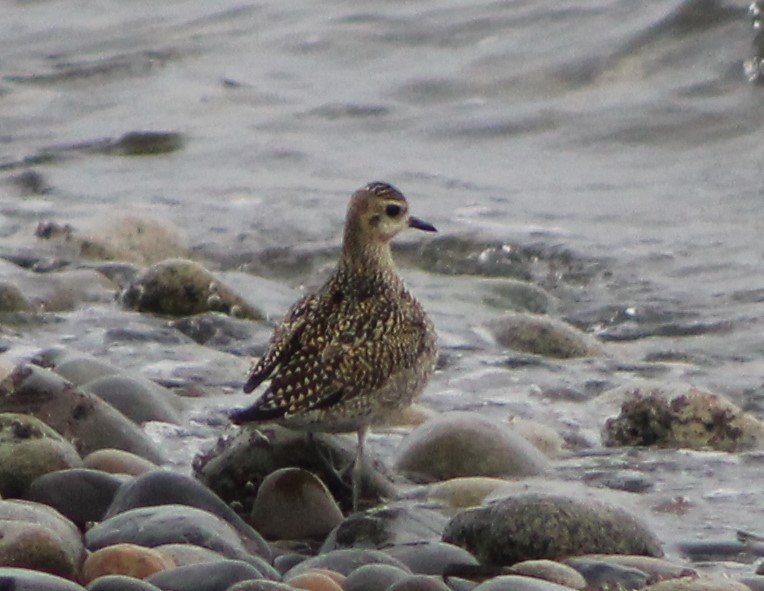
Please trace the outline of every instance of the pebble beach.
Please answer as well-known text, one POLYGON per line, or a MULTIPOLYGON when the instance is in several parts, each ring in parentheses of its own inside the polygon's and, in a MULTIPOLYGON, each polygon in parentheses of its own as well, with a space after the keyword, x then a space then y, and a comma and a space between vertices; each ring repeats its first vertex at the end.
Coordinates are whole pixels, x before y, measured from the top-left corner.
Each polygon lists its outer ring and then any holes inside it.
POLYGON ((320 12, 308 3, 208 5, 188 0, 164 6, 41 2, 9 7, 0 29, 4 63, 0 88, 0 587, 29 591, 289 591, 539 591, 641 589, 652 591, 764 590, 764 414, 760 216, 760 13, 753 3, 683 1, 502 4, 328 2, 320 12), (324 282, 336 262, 347 200, 354 188, 375 180, 392 182, 406 194, 413 211, 439 228, 438 235, 402 235, 392 248, 401 275, 436 324, 440 353, 434 376, 415 405, 371 429, 360 510, 353 513, 350 475, 354 435, 305 434, 273 425, 232 426, 227 414, 253 400, 241 390, 252 362, 264 353, 274 326, 295 299, 324 282))

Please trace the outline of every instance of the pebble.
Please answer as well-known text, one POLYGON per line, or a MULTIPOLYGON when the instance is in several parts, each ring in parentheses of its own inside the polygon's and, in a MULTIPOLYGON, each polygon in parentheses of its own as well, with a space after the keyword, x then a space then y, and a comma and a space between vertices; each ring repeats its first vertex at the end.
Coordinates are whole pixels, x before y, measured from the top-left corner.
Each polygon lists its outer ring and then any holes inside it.
POLYGON ((344 591, 385 591, 394 583, 410 576, 410 572, 391 565, 383 564, 370 564, 354 569, 347 577, 343 585, 344 591))
POLYGON ((203 510, 223 520, 237 531, 239 535, 256 554, 270 560, 271 554, 269 546, 259 533, 246 523, 223 501, 209 489, 194 478, 169 470, 158 470, 145 473, 123 484, 117 492, 104 518, 108 519, 128 511, 144 507, 176 504, 203 510))
POLYGON ((294 587, 284 583, 266 580, 249 580, 236 583, 227 589, 227 591, 294 591, 294 587))
POLYGON ((85 591, 85 588, 65 578, 34 570, 24 568, 12 567, 4 567, 0 566, 0 582, 3 586, 2 588, 11 591, 85 591))
POLYGON ((76 526, 53 509, 44 505, 27 501, 15 500, 0 500, 0 566, 13 566, 39 570, 70 579, 76 579, 86 555, 80 533, 76 526))
POLYGON ((706 579, 684 578, 660 582, 643 588, 642 591, 751 591, 751 588, 742 583, 727 579, 706 579))
POLYGON ((386 591, 450 591, 449 587, 442 581, 435 577, 423 575, 411 575, 393 583, 386 591))
POLYGON ((499 576, 484 582, 475 587, 473 591, 571 591, 571 587, 560 585, 555 583, 527 577, 515 575, 499 576))
POLYGON ((514 432, 522 436, 542 452, 547 457, 553 459, 559 457, 566 444, 563 438, 552 428, 540 422, 518 417, 509 417, 508 422, 514 432))
POLYGON ((136 476, 159 469, 158 465, 138 455, 122 450, 110 448, 104 448, 92 452, 83 458, 83 467, 113 474, 123 474, 136 476))
POLYGON ((54 364, 53 368, 56 373, 68 381, 76 385, 81 385, 99 378, 106 376, 119 374, 123 371, 118 367, 105 361, 90 356, 68 353, 64 351, 51 351, 40 354, 44 357, 51 354, 57 357, 51 360, 54 364))
POLYGON ((448 518, 432 508, 409 502, 403 501, 369 509, 365 511, 351 514, 334 529, 325 540, 320 551, 325 552, 345 548, 373 548, 380 549, 395 545, 411 544, 439 541, 448 518))
POLYGON ((536 578, 576 589, 585 589, 587 586, 587 581, 577 570, 565 564, 549 560, 542 559, 540 560, 531 560, 525 561, 512 565, 511 570, 513 574, 536 578))
POLYGON ((539 450, 507 426, 477 414, 468 412, 450 412, 433 419, 414 429, 402 442, 396 453, 395 463, 396 469, 414 481, 421 482, 441 481, 459 477, 480 476, 515 478, 540 475, 550 471, 549 461, 539 450))
POLYGON ((343 587, 331 577, 321 572, 312 571, 299 574, 290 578, 286 582, 292 587, 298 589, 304 589, 310 591, 343 591, 343 587))
POLYGON ((461 477, 434 483, 427 487, 427 498, 451 509, 458 509, 481 505, 486 498, 507 485, 507 481, 503 479, 486 477, 461 477))
POLYGON ((610 564, 620 565, 637 569, 648 574, 650 577, 649 583, 654 583, 666 579, 673 579, 691 576, 698 577, 698 572, 692 568, 684 565, 674 563, 661 558, 633 555, 623 555, 619 554, 609 555, 599 554, 601 555, 587 555, 578 557, 582 559, 595 559, 610 564))
POLYGON ((246 562, 238 560, 224 560, 212 563, 206 563, 184 566, 160 572, 150 576, 145 580, 165 591, 216 591, 225 590, 237 582, 252 579, 258 579, 264 577, 260 571, 246 562))
POLYGON ((616 588, 620 587, 628 589, 639 589, 645 587, 648 583, 650 578, 648 574, 636 568, 615 564, 610 564, 604 561, 594 559, 587 557, 580 558, 570 558, 566 560, 566 564, 572 567, 585 578, 589 587, 597 589, 612 587, 616 588))
POLYGON ((285 574, 285 578, 289 578, 313 569, 328 569, 347 576, 357 568, 369 564, 385 564, 394 566, 408 572, 408 568, 400 561, 379 550, 357 548, 355 549, 341 549, 323 553, 307 559, 293 567, 285 574))
POLYGON ((84 468, 74 468, 50 472, 35 479, 30 485, 25 495, 27 499, 53 507, 83 530, 89 522, 96 522, 102 520, 118 488, 123 484, 123 479, 108 473, 84 468))
POLYGON ((156 263, 141 274, 122 293, 120 297, 122 303, 129 309, 157 314, 164 314, 172 316, 185 316, 209 312, 220 312, 231 316, 261 321, 265 315, 224 284, 213 274, 199 263, 186 259, 169 259, 156 263))
POLYGON ((600 356, 604 355, 604 347, 596 338, 558 319, 543 315, 514 313, 493 320, 486 327, 499 345, 521 352, 557 359, 565 359, 600 356))
POLYGON ((503 499, 488 506, 463 510, 450 521, 443 532, 443 541, 461 546, 472 552, 481 563, 491 565, 511 565, 520 561, 536 559, 558 559, 569 556, 594 553, 617 554, 636 554, 660 557, 663 551, 658 540, 641 522, 624 510, 600 501, 575 499, 561 496, 530 494, 503 499))
POLYGON ((101 399, 77 388, 57 374, 33 365, 21 365, 16 367, 11 375, 0 383, 0 412, 17 412, 22 410, 41 419, 67 439, 74 442, 78 452, 83 455, 100 448, 117 448, 132 452, 156 463, 161 463, 163 458, 159 449, 138 426, 101 399))
POLYGON ((56 431, 41 421, 31 415, 12 413, 0 413, 0 497, 16 497, 23 496, 33 481, 40 476, 63 469, 82 466, 82 461, 76 449, 56 431))
POLYGON ((207 511, 183 505, 164 505, 160 506, 136 508, 115 515, 104 520, 87 531, 85 535, 85 544, 91 552, 107 546, 119 543, 131 543, 151 547, 172 543, 190 543, 216 551, 231 559, 245 560, 256 555, 261 548, 260 543, 240 534, 229 523, 207 511))
POLYGON ((159 421, 177 424, 181 423, 181 413, 177 410, 181 404, 176 394, 169 390, 147 380, 141 380, 125 375, 109 375, 97 378, 82 385, 83 390, 94 394, 114 407, 131 420, 140 424, 150 421, 159 421))
POLYGON ((118 574, 136 578, 143 579, 155 573, 176 567, 175 563, 168 557, 154 549, 132 544, 115 544, 98 550, 90 554, 85 561, 82 570, 82 579, 88 583, 102 576, 118 574))
POLYGON ((176 566, 184 566, 192 564, 196 564, 219 561, 225 558, 222 554, 203 547, 187 543, 173 543, 160 545, 155 547, 156 550, 172 560, 176 566))
POLYGON ((427 542, 418 544, 405 544, 383 548, 385 552, 405 564, 414 574, 442 576, 451 572, 458 572, 480 565, 475 557, 467 551, 457 546, 441 542, 427 542))
POLYGON ((143 580, 121 575, 107 575, 98 578, 90 582, 87 586, 87 591, 161 591, 159 588, 143 580))
POLYGON ((291 540, 324 539, 343 519, 342 513, 323 482, 310 472, 297 468, 282 468, 271 473, 263 481, 258 490, 250 516, 250 521, 257 531, 268 539, 287 539, 291 540))

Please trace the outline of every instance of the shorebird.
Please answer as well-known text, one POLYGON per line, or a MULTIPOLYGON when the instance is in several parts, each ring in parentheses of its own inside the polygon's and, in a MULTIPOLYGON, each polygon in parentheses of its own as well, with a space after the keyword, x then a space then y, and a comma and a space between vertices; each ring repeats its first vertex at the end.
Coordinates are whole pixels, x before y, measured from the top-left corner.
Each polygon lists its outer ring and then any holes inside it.
POLYGON ((230 417, 233 423, 275 422, 286 427, 311 432, 356 432, 358 441, 352 473, 354 511, 358 509, 364 461, 364 441, 370 425, 409 405, 424 388, 434 370, 437 354, 437 340, 434 327, 421 305, 409 292, 396 271, 390 247, 390 240, 407 227, 435 233, 435 226, 409 214, 407 201, 401 192, 387 183, 373 182, 356 191, 351 197, 346 217, 341 255, 335 272, 321 288, 297 300, 274 331, 267 351, 253 367, 244 388, 248 394, 270 377, 270 384, 253 405, 233 412, 230 417))

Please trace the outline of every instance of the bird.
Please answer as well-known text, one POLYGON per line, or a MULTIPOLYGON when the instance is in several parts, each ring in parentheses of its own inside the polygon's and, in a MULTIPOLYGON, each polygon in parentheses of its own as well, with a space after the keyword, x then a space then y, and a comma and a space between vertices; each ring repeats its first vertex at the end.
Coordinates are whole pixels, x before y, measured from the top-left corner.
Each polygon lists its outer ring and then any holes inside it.
POLYGON ((408 202, 399 190, 386 182, 372 182, 354 192, 348 205, 339 260, 333 274, 321 287, 299 299, 275 328, 265 353, 251 368, 243 390, 249 394, 269 378, 271 383, 251 406, 233 411, 229 416, 232 423, 274 422, 288 428, 310 432, 357 432, 357 445, 352 470, 352 510, 358 511, 364 465, 364 443, 369 426, 408 406, 424 389, 435 368, 438 350, 434 325, 421 305, 408 290, 395 268, 390 245, 392 238, 407 228, 437 232, 433 225, 409 214, 408 202))

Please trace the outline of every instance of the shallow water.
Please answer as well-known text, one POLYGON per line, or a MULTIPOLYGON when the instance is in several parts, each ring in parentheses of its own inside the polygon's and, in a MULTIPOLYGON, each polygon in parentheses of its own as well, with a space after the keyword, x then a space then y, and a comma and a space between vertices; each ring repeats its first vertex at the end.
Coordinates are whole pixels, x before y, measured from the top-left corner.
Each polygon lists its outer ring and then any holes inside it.
MULTIPOLYGON (((585 402, 603 389, 645 377, 688 383, 720 392, 764 419, 764 287, 762 269, 762 88, 747 81, 743 63, 754 54, 754 35, 744 2, 701 0, 478 1, 360 2, 235 2, 46 2, 8 4, 0 21, 0 248, 11 254, 33 244, 36 224, 47 219, 85 229, 117 210, 138 210, 182 228, 196 257, 227 271, 270 314, 277 318, 314 274, 269 269, 273 281, 259 293, 256 283, 233 273, 243 261, 277 245, 307 253, 337 246, 348 193, 371 179, 392 181, 409 197, 414 213, 438 226, 442 236, 466 235, 564 253, 583 271, 578 277, 556 275, 552 267, 538 268, 535 279, 560 299, 555 313, 607 341, 608 360, 539 364, 510 369, 510 355, 485 338, 480 326, 501 311, 474 295, 483 289, 474 277, 403 268, 405 278, 435 318, 448 362, 429 387, 423 401, 439 410, 467 408, 536 418, 598 449, 600 424, 612 409, 595 409, 585 402), (102 147, 135 130, 181 133, 182 149, 150 157, 124 156, 102 147), (42 175, 42 184, 32 188, 13 179, 31 169, 42 175)), ((647 509, 675 495, 697 503, 681 515, 648 510, 664 540, 733 538, 736 528, 764 531, 763 474, 758 455, 618 451, 613 454, 578 456, 560 463, 566 478, 585 477, 603 464, 646 473, 654 487, 639 498, 647 509)), ((18 349, 64 343, 172 384, 209 376, 215 353, 173 337, 159 323, 120 312, 112 302, 96 302, 82 311, 58 315, 59 321, 17 329, 6 339, 18 349)), ((195 449, 223 428, 200 420, 184 431, 155 429, 155 436, 178 441, 176 462, 186 466, 195 449)), ((239 376, 230 371, 204 386, 234 392, 239 376)), ((221 410, 244 398, 221 397, 202 401, 221 410)), ((430 236, 406 236, 401 242, 430 241, 430 236)), ((373 440, 389 453, 389 436, 373 440)), ((250 342, 230 352, 248 353, 250 342)))

